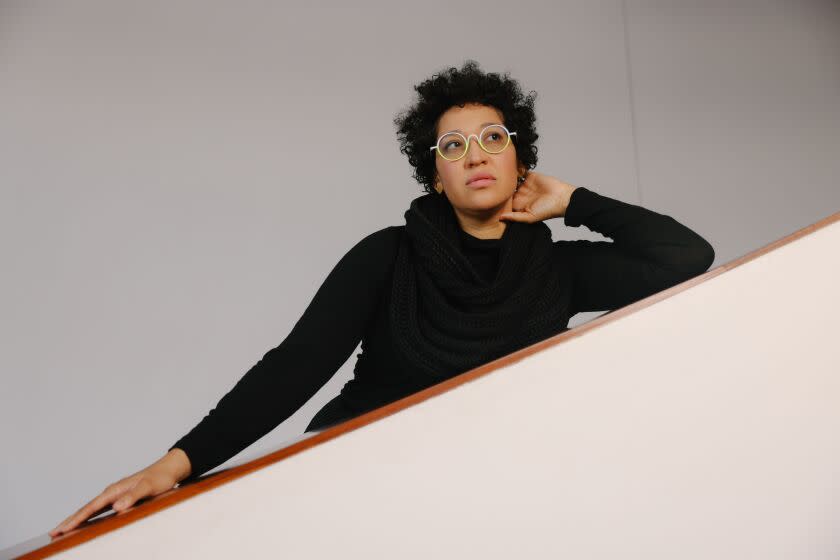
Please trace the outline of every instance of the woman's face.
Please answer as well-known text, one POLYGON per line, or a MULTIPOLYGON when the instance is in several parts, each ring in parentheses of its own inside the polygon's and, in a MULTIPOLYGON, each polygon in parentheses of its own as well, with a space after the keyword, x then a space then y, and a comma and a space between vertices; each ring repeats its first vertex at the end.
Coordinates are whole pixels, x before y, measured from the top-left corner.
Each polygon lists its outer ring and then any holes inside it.
MULTIPOLYGON (((475 139, 487 124, 504 124, 502 114, 493 107, 476 104, 467 104, 463 107, 454 106, 443 113, 438 122, 435 139, 447 132, 458 131, 466 137, 475 134, 470 140, 467 154, 459 160, 449 161, 440 156, 435 149, 436 171, 436 181, 442 184, 443 193, 455 208, 466 213, 484 213, 488 210, 504 211, 505 204, 513 197, 517 183, 518 171, 524 171, 524 167, 518 164, 514 136, 506 148, 499 153, 493 154, 484 151, 475 139), (476 174, 485 173, 492 175, 494 179, 484 186, 469 186, 468 183, 476 174)), ((438 190, 442 187, 436 184, 438 190)))

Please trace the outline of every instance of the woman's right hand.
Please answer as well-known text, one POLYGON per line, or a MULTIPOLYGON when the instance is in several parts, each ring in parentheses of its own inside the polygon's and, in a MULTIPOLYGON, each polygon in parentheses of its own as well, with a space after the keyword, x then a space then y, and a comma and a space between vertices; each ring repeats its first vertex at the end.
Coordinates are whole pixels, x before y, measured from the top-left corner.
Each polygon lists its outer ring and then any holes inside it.
POLYGON ((170 489, 190 474, 190 462, 185 452, 178 448, 174 448, 161 459, 149 466, 108 486, 104 491, 51 530, 48 534, 54 538, 61 534, 72 530, 84 521, 105 511, 111 506, 117 512, 127 509, 140 499, 157 495, 170 489))

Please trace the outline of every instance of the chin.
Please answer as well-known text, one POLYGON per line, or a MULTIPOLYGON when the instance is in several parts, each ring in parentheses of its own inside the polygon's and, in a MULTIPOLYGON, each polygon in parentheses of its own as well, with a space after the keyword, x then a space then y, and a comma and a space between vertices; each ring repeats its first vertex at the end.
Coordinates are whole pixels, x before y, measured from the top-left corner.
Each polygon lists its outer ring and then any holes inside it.
POLYGON ((492 209, 504 204, 510 197, 504 192, 499 192, 498 190, 490 188, 482 188, 484 189, 472 190, 466 189, 459 197, 465 207, 477 210, 488 209, 492 209))

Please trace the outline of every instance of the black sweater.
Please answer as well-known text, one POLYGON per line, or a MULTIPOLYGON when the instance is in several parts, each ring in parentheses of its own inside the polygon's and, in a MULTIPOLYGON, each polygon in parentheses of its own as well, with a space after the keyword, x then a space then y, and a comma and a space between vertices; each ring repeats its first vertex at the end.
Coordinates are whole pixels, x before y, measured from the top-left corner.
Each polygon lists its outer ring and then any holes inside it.
MULTIPOLYGON (((193 467, 188 481, 214 468, 266 434, 302 407, 335 373, 362 341, 353 377, 328 407, 330 423, 383 405, 424 388, 423 383, 398 370, 388 335, 387 309, 390 303, 390 287, 397 246, 405 226, 390 226, 369 234, 358 242, 335 265, 288 336, 259 360, 197 425, 173 445, 186 453, 193 467)), ((595 193, 583 186, 574 190, 563 220, 567 226, 584 225, 613 241, 554 241, 555 254, 569 276, 564 280, 570 312, 614 310, 707 271, 714 259, 714 249, 705 239, 670 217, 595 193)), ((500 239, 479 239, 462 231, 463 251, 482 274, 490 277, 496 269, 500 239)))

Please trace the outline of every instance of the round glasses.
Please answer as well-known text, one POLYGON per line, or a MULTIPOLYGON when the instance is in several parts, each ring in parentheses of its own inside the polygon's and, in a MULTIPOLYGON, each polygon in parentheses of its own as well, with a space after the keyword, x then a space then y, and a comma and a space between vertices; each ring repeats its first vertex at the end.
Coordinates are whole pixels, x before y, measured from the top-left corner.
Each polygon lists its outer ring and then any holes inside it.
POLYGON ((457 132, 448 132, 442 135, 435 146, 430 146, 430 150, 437 150, 441 157, 449 161, 457 161, 466 155, 471 137, 475 136, 481 148, 488 153, 495 154, 504 150, 510 142, 510 137, 516 135, 516 132, 510 132, 503 125, 493 124, 484 128, 479 135, 472 134, 468 138, 457 132))

